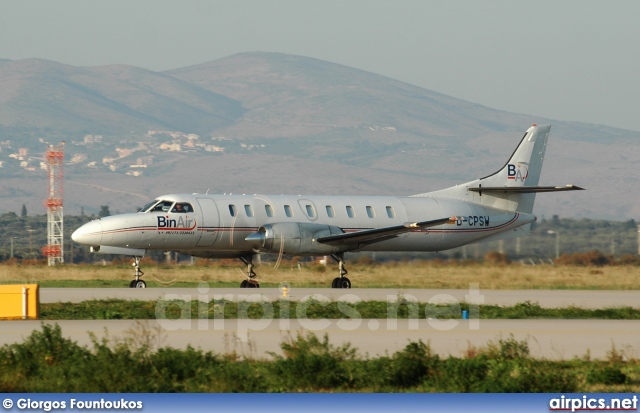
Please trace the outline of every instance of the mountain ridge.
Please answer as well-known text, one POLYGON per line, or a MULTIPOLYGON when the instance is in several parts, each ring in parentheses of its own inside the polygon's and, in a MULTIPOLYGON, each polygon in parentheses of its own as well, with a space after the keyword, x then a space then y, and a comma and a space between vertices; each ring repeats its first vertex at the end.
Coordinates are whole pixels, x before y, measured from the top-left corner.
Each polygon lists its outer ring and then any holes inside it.
MULTIPOLYGON (((541 184, 576 184, 589 189, 579 194, 540 195, 537 202, 543 215, 638 218, 640 185, 629 172, 640 167, 639 132, 497 110, 358 69, 306 57, 278 53, 254 52, 237 54, 209 62, 159 73, 127 65, 77 67, 39 59, 16 61, 0 60, 0 142, 13 139, 12 148, 1 148, 0 158, 23 145, 33 152, 44 151, 40 138, 64 137, 69 164, 65 167, 68 180, 75 182, 65 190, 66 204, 91 212, 103 205, 117 204, 120 212, 135 209, 141 196, 151 198, 170 192, 203 192, 213 187, 223 192, 268 193, 331 193, 362 195, 407 195, 439 189, 486 175, 503 165, 527 127, 533 123, 552 123, 552 132, 541 184), (105 135, 101 144, 83 142, 84 135, 105 135), (183 132, 181 139, 149 133, 163 131, 183 132), (118 161, 116 170, 109 170, 106 163, 108 158, 118 161), (224 152, 204 153, 200 148, 207 146, 224 152), (197 140, 187 141, 186 134, 198 134, 197 140), (157 149, 161 142, 175 149, 157 149), (153 165, 135 165, 155 159, 153 165), (113 191, 96 189, 112 186, 113 191)), ((0 170, 5 179, 0 188, 0 213, 27 205, 31 211, 43 210, 37 194, 47 194, 42 170, 10 172, 10 165, 18 164, 9 159, 0 170)))

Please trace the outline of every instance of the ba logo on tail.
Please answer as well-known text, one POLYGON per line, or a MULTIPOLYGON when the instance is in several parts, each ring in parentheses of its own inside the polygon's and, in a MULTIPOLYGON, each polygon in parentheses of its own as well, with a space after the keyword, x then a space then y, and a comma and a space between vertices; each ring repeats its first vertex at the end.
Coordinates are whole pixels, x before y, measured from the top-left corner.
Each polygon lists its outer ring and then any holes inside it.
POLYGON ((515 164, 507 164, 508 175, 508 179, 523 182, 527 179, 528 175, 528 164, 525 162, 518 162, 515 164))

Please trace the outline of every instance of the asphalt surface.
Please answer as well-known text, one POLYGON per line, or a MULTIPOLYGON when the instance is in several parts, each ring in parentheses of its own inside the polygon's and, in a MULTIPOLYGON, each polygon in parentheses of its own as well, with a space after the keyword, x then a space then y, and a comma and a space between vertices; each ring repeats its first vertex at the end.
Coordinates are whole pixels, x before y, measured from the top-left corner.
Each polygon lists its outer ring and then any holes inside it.
MULTIPOLYGON (((221 353, 234 351, 242 355, 261 358, 270 357, 269 352, 279 353, 282 342, 310 332, 322 337, 326 333, 334 346, 349 343, 363 355, 391 354, 402 349, 411 341, 421 340, 429 344, 434 352, 443 356, 461 356, 471 348, 481 347, 501 339, 527 340, 532 356, 553 359, 567 359, 588 355, 594 358, 606 358, 613 347, 632 357, 640 357, 640 320, 445 320, 428 319, 412 320, 376 319, 311 320, 301 319, 279 320, 250 320, 180 319, 176 320, 80 320, 46 321, 60 324, 64 335, 83 345, 91 345, 89 333, 93 333, 99 340, 107 335, 112 340, 119 340, 147 331, 157 345, 184 348, 188 346, 221 353)), ((315 299, 322 301, 395 301, 401 298, 421 302, 444 303, 467 302, 471 304, 510 306, 528 301, 550 308, 575 306, 589 309, 627 306, 640 308, 640 291, 550 290, 480 290, 357 289, 341 290, 325 288, 292 288, 287 291, 287 300, 315 299)), ((139 289, 117 288, 40 288, 40 303, 63 302, 78 302, 96 299, 156 300, 161 299, 199 300, 206 303, 215 298, 237 301, 267 302, 284 298, 281 289, 243 289, 237 288, 211 289, 204 284, 197 288, 157 288, 139 289)), ((0 326, 0 345, 19 342, 41 327, 41 321, 1 321, 0 326)))

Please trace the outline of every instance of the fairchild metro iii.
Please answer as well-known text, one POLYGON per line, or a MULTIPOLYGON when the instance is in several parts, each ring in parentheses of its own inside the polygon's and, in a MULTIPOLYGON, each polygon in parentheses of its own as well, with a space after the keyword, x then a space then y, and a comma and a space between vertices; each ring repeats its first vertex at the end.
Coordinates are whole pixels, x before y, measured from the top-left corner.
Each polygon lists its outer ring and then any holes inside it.
POLYGON ((332 288, 352 288, 344 260, 345 253, 360 251, 442 251, 472 243, 513 238, 526 235, 536 218, 532 214, 536 193, 578 190, 583 189, 574 185, 558 186, 538 186, 551 126, 534 124, 525 133, 516 149, 503 167, 490 175, 438 191, 407 196, 366 196, 171 194, 158 197, 136 212, 100 218, 81 226, 71 235, 74 242, 91 247, 92 252, 107 254, 121 254, 133 257, 136 277, 128 284, 132 288, 143 288, 147 285, 141 278, 140 259, 150 250, 176 251, 196 257, 215 258, 239 258, 246 266, 246 278, 240 283, 242 288, 259 288, 252 259, 258 254, 272 253, 296 256, 331 256, 338 264, 338 273, 332 282, 332 288))

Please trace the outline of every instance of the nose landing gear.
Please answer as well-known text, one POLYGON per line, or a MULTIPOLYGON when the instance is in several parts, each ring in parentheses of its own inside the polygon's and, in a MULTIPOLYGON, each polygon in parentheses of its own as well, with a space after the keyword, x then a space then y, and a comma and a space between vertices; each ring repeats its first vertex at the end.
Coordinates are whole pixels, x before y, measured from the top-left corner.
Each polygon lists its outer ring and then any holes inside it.
POLYGON ((144 274, 141 270, 140 267, 140 261, 142 257, 138 256, 134 256, 134 261, 133 265, 135 268, 135 279, 130 282, 129 287, 130 288, 146 288, 146 282, 140 279, 144 274))

